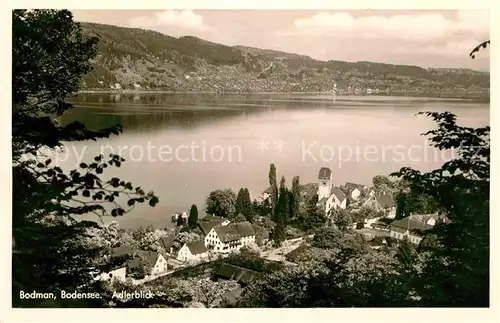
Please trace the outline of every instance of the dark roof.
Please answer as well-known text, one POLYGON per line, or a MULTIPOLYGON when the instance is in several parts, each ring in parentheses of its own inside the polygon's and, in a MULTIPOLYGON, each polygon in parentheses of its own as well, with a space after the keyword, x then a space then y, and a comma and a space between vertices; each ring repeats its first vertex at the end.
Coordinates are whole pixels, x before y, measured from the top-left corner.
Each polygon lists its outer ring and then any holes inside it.
POLYGON ((203 222, 215 222, 222 223, 227 220, 226 218, 218 216, 211 215, 207 215, 200 220, 203 222))
POLYGON ((326 197, 324 197, 318 201, 317 204, 319 205, 326 204, 326 201, 329 199, 326 197))
POLYGON ((385 238, 380 236, 377 236, 368 242, 369 245, 374 246, 380 246, 386 243, 385 238))
POLYGON ((271 194, 273 193, 273 189, 271 185, 270 187, 269 187, 261 193, 265 194, 271 194))
POLYGON ((344 201, 346 199, 346 195, 343 193, 339 187, 332 187, 332 191, 331 189, 332 194, 334 194, 340 202, 344 201))
POLYGON ((391 226, 390 229, 392 231, 393 231, 403 234, 407 232, 407 229, 405 228, 396 227, 391 226))
POLYGON ((430 220, 430 219, 434 219, 437 222, 442 222, 446 223, 450 221, 449 220, 445 215, 435 213, 433 214, 412 214, 412 218, 418 220, 416 219, 423 221, 421 222, 426 222, 430 220))
POLYGON ((365 185, 353 183, 351 182, 346 182, 345 186, 348 190, 350 192, 357 188, 358 190, 363 191, 366 187, 365 185))
POLYGON ((136 257, 133 258, 138 259, 140 259, 141 263, 147 267, 151 268, 152 267, 156 264, 156 261, 158 257, 158 253, 153 251, 144 251, 142 250, 137 253, 136 257))
POLYGON ((253 226, 255 234, 257 240, 260 240, 269 239, 269 233, 267 229, 265 227, 257 225, 255 225, 253 226))
POLYGON ((429 225, 418 220, 412 219, 409 218, 411 217, 407 217, 400 220, 396 220, 394 221, 390 224, 391 230, 398 232, 402 231, 406 232, 406 230, 428 230, 433 228, 433 226, 429 225))
POLYGON ((215 221, 211 222, 206 221, 202 221, 198 223, 198 225, 200 228, 203 234, 206 235, 215 227, 221 224, 215 221))
POLYGON ((242 284, 247 284, 254 278, 255 272, 251 270, 229 264, 223 263, 219 269, 216 274, 216 276, 227 279, 236 281, 242 284))
POLYGON ((136 268, 141 266, 141 260, 137 258, 135 258, 127 261, 126 265, 128 269, 131 269, 136 268))
POLYGON ((128 255, 132 256, 133 252, 134 252, 132 248, 125 246, 118 246, 120 247, 112 248, 111 251, 111 255, 114 256, 119 257, 123 256, 128 255))
POLYGON ((243 237, 255 235, 254 229, 250 222, 244 221, 245 222, 233 223, 229 224, 225 226, 217 226, 214 228, 220 240, 225 243, 227 242, 239 240, 243 237))
POLYGON ((190 251, 192 255, 195 255, 204 253, 208 251, 205 246, 203 242, 200 240, 196 240, 198 241, 193 241, 186 243, 186 244, 190 251))
POLYGON ((386 192, 382 192, 378 194, 377 193, 377 198, 380 204, 383 208, 388 208, 393 207, 396 205, 395 202, 390 193, 386 192))
POLYGON ((376 227, 381 228, 387 228, 388 226, 388 224, 380 221, 377 221, 373 223, 369 226, 376 228, 376 227))
POLYGON ((332 173, 330 169, 326 167, 322 167, 319 172, 318 179, 323 180, 329 180, 331 177, 331 173, 332 173))
POLYGON ((297 260, 297 258, 309 249, 309 246, 307 245, 302 245, 297 248, 291 251, 285 255, 286 260, 290 261, 294 262, 293 261, 297 260))
POLYGON ((174 242, 174 237, 170 235, 169 236, 163 237, 160 241, 161 246, 167 251, 168 250, 173 246, 174 242))

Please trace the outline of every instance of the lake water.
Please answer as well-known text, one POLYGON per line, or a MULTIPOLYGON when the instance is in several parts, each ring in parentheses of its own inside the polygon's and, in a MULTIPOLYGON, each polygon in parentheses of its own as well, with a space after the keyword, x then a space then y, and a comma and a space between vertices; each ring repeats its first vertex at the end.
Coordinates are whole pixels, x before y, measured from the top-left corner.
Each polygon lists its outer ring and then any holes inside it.
POLYGON ((275 163, 279 177, 284 175, 289 185, 294 176, 299 176, 301 183, 315 182, 320 168, 325 166, 332 169, 334 184, 341 185, 347 181, 368 184, 376 174, 388 174, 406 165, 425 171, 439 167, 452 153, 438 154, 420 134, 434 127, 434 122, 423 116, 414 116, 419 111, 450 111, 457 114, 459 123, 472 126, 489 125, 489 103, 468 100, 375 96, 341 97, 277 94, 218 97, 214 95, 184 94, 143 94, 139 95, 81 94, 74 100, 76 108, 64 115, 62 122, 78 120, 93 130, 122 123, 124 134, 107 139, 67 144, 67 154, 60 156, 62 167, 67 170, 75 168, 79 161, 90 161, 98 154, 120 153, 127 161, 119 168, 106 168, 105 177, 117 177, 155 192, 161 202, 154 208, 145 205, 136 207, 130 214, 117 219, 122 227, 148 226, 163 227, 170 224, 172 212, 187 211, 192 204, 197 204, 200 211, 204 210, 204 201, 210 191, 220 188, 231 188, 237 193, 240 187, 248 187, 253 199, 268 187, 269 163, 275 163))

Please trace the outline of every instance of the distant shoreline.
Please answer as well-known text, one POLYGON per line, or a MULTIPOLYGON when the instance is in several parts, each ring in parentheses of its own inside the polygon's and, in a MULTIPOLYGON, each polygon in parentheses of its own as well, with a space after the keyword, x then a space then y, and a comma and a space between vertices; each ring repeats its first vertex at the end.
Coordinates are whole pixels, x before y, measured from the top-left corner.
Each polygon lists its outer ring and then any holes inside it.
MULTIPOLYGON (((77 92, 77 94, 112 94, 116 95, 149 94, 195 94, 232 95, 248 96, 253 95, 278 94, 305 95, 333 95, 327 92, 305 92, 301 91, 283 92, 259 92, 243 93, 232 91, 225 92, 207 91, 178 91, 156 90, 82 90, 77 92)), ((436 98, 479 99, 490 99, 490 93, 485 91, 483 92, 468 92, 464 93, 460 92, 443 92, 439 95, 431 93, 418 91, 394 91, 390 93, 346 93, 336 94, 340 97, 351 96, 384 96, 423 97, 436 98)))

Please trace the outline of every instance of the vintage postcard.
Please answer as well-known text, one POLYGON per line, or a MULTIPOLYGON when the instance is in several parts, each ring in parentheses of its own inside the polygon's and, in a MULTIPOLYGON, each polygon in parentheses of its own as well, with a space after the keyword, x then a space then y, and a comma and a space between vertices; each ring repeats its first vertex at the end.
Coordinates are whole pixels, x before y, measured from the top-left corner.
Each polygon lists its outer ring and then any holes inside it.
POLYGON ((490 11, 482 9, 439 10, 325 9, 160 9, 14 9, 10 11, 12 28, 12 236, 12 308, 225 308, 356 308, 419 307, 489 308, 490 304, 490 11))

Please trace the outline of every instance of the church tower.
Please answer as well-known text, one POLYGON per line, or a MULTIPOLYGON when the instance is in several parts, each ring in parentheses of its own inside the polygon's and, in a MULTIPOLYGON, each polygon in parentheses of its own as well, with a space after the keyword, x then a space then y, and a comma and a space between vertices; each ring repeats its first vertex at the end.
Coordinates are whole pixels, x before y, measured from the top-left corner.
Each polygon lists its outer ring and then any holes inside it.
POLYGON ((322 199, 323 198, 329 198, 331 194, 332 180, 332 173, 330 169, 326 167, 324 167, 320 169, 318 179, 319 183, 318 184, 318 201, 322 199))

